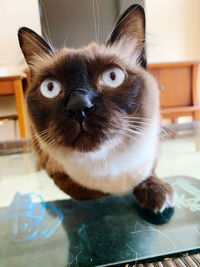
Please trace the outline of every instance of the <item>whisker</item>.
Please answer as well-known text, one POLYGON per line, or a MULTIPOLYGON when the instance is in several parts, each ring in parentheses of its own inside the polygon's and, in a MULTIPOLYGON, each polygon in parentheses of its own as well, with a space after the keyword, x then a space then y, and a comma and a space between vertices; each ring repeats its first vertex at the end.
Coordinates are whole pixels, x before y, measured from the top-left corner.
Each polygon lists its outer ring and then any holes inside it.
POLYGON ((95 39, 97 43, 97 37, 98 39, 97 34, 97 25, 95 11, 95 0, 93 0, 92 4, 93 12, 94 25, 95 29, 95 39))
POLYGON ((140 132, 135 129, 129 129, 131 128, 125 130, 128 132, 133 133, 137 135, 141 135, 141 132, 140 132))
POLYGON ((145 125, 150 126, 154 126, 154 124, 146 122, 144 122, 133 120, 129 120, 129 123, 132 123, 145 125))
POLYGON ((127 0, 124 0, 124 1, 118 15, 116 18, 110 31, 110 33, 106 39, 105 43, 106 42, 107 44, 108 38, 109 40, 116 26, 116 24, 121 16, 122 14, 122 12, 127 0))
MULTIPOLYGON (((136 125, 139 124, 138 126, 141 125, 153 126, 155 124, 149 122, 154 120, 146 118, 138 117, 133 117, 130 119, 128 118, 132 116, 127 116, 125 117, 124 118, 128 119, 130 123, 135 123, 136 125), (144 120, 146 121, 142 122, 144 121, 139 121, 139 119, 144 120)), ((166 134, 168 136, 170 136, 169 132, 168 134, 167 131, 162 128, 164 127, 160 125, 160 132, 166 134)), ((161 138, 167 140, 165 137, 161 136, 161 138)))
POLYGON ((64 47, 68 46, 66 44, 66 43, 69 37, 66 33, 66 36, 64 42, 64 47))
MULTIPOLYGON (((46 12, 44 5, 42 1, 42 0, 40 2, 40 3, 42 7, 42 9, 44 12, 44 16, 46 23, 47 27, 47 31, 45 32, 47 32, 46 36, 48 40, 49 43, 54 47, 51 36, 50 31, 49 25, 46 12)), ((45 30, 45 27, 44 28, 45 30)))
POLYGON ((99 14, 99 11, 98 0, 95 0, 97 13, 97 29, 98 43, 99 41, 100 35, 99 37, 100 30, 99 32, 100 28, 99 14))
POLYGON ((128 115, 130 116, 123 116, 124 119, 131 119, 140 120, 151 121, 155 121, 151 118, 139 117, 128 115))
MULTIPOLYGON (((189 137, 184 134, 181 133, 176 131, 168 126, 165 125, 164 127, 171 131, 172 134, 175 134, 182 137, 187 140, 191 140, 189 137)), ((170 136, 170 132, 169 135, 163 128, 164 133, 167 134, 168 138, 170 136)))
POLYGON ((48 133, 48 129, 45 129, 45 130, 38 133, 33 134, 32 137, 33 141, 35 139, 38 139, 38 136, 41 137, 46 134, 48 133))
POLYGON ((139 130, 139 132, 143 135, 150 136, 156 138, 157 138, 158 135, 157 134, 153 134, 153 132, 148 132, 145 130, 147 129, 141 126, 134 126, 136 125, 132 126, 131 124, 131 128, 127 129, 132 131, 132 130, 136 131, 134 130, 139 130))
POLYGON ((114 125, 112 125, 112 128, 118 132, 118 134, 124 135, 123 136, 128 138, 132 138, 137 137, 132 134, 134 133, 128 133, 124 127, 124 129, 120 127, 120 128, 114 125))
POLYGON ((145 131, 146 129, 142 127, 138 126, 136 126, 137 129, 143 131, 141 133, 144 135, 154 137, 152 138, 157 138, 157 136, 158 136, 162 139, 160 140, 167 140, 167 138, 161 135, 153 135, 152 133, 146 132, 145 131))
POLYGON ((146 133, 147 133, 147 129, 142 126, 136 125, 138 126, 134 125, 135 126, 131 125, 130 129, 136 130, 135 129, 143 131, 146 133))

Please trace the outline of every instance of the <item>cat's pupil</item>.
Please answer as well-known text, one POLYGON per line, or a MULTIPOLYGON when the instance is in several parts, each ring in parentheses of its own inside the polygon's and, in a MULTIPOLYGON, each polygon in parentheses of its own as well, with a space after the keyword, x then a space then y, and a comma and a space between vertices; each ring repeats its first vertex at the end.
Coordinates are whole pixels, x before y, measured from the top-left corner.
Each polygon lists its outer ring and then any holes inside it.
POLYGON ((113 80, 114 81, 116 77, 116 76, 115 72, 111 72, 110 75, 111 80, 113 80))
POLYGON ((51 91, 53 90, 53 86, 54 87, 52 82, 49 82, 47 86, 48 90, 51 91))

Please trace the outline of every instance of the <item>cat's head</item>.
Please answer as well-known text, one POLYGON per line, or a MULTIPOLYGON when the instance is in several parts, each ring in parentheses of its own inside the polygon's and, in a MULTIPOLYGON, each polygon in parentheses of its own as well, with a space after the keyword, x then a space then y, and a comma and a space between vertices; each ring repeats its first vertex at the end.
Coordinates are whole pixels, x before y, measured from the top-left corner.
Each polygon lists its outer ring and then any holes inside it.
POLYGON ((94 43, 79 49, 70 49, 66 48, 56 51, 40 36, 28 28, 21 28, 18 33, 20 45, 31 72, 31 84, 26 93, 28 111, 33 125, 39 139, 50 146, 71 148, 80 151, 94 151, 105 145, 113 147, 117 144, 123 144, 129 139, 135 140, 147 127, 157 123, 158 113, 158 89, 150 75, 146 72, 145 41, 145 20, 144 11, 140 6, 132 5, 121 17, 112 33, 105 44, 94 43))

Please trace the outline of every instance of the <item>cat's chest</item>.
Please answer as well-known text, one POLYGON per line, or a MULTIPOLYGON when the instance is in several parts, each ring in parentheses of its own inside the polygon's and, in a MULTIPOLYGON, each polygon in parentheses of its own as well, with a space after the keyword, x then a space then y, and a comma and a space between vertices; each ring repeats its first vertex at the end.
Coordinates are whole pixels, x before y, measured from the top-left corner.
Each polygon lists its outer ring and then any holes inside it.
POLYGON ((144 138, 139 141, 132 144, 126 147, 122 147, 109 151, 101 151, 90 153, 76 153, 72 156, 60 157, 60 162, 66 171, 72 178, 80 180, 83 176, 86 177, 91 177, 94 179, 99 179, 108 178, 112 180, 114 179, 118 179, 121 175, 132 172, 139 169, 148 161, 154 162, 157 149, 157 138, 152 138, 148 139, 144 138))

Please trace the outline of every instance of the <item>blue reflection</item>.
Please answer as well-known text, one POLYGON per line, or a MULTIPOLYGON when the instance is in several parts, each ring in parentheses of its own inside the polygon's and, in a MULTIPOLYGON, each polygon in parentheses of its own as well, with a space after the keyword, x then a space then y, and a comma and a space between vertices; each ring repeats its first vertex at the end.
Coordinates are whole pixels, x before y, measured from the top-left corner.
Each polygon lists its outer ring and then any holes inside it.
POLYGON ((54 207, 46 205, 43 199, 40 195, 36 193, 32 193, 24 194, 17 193, 14 198, 12 202, 8 208, 6 213, 3 219, 6 223, 11 223, 12 227, 12 235, 11 239, 16 242, 21 242, 31 240, 46 239, 50 237, 56 230, 61 224, 63 220, 63 216, 62 212, 58 209, 54 207), (53 216, 57 222, 56 224, 54 219, 48 220, 47 215, 48 215, 47 211, 48 209, 53 216), (41 201, 38 203, 33 202, 33 200, 41 201))

